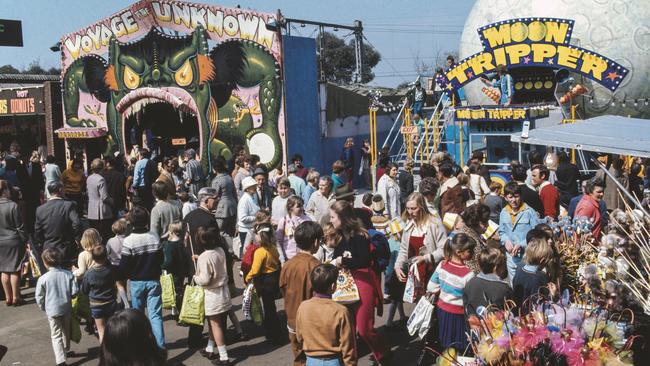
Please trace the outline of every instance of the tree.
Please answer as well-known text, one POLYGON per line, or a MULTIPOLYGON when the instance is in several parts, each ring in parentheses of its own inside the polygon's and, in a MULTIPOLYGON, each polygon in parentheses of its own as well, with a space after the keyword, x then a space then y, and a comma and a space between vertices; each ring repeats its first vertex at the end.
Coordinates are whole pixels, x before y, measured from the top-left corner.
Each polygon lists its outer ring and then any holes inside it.
POLYGON ((0 67, 0 74, 19 74, 20 72, 21 71, 17 69, 11 65, 7 65, 9 64, 1 66, 0 67))
MULTIPOLYGON (((322 64, 325 80, 341 84, 348 84, 353 82, 353 76, 356 69, 354 38, 346 44, 345 40, 329 32, 324 32, 322 36, 324 45, 322 64)), ((374 74, 372 70, 381 60, 381 54, 371 46, 364 43, 362 48, 363 56, 361 83, 368 83, 374 79, 374 74)))
POLYGON ((57 75, 61 72, 60 68, 52 67, 46 70, 40 64, 40 60, 38 59, 31 62, 28 67, 21 71, 13 66, 8 64, 0 67, 0 74, 25 74, 48 75, 57 75))

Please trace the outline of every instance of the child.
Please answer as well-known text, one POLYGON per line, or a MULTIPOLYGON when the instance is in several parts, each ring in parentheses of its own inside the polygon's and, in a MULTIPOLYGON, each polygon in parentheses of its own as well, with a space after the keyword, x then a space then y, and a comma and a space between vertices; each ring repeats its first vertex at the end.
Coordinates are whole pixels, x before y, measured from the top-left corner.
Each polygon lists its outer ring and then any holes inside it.
POLYGON ((311 271, 310 277, 314 292, 314 297, 303 302, 298 308, 296 318, 296 337, 298 343, 305 352, 307 365, 331 365, 350 366, 357 365, 355 330, 351 316, 346 307, 333 301, 331 297, 336 287, 336 282, 338 275, 338 269, 330 264, 322 264, 311 271))
POLYGON ((304 201, 299 196, 292 196, 287 199, 286 210, 287 214, 279 221, 275 234, 282 253, 281 259, 282 263, 292 258, 296 254, 297 250, 294 234, 295 229, 300 223, 312 220, 305 214, 304 207, 304 201))
POLYGON ((508 281, 501 278, 504 273, 507 273, 506 264, 506 257, 501 249, 487 247, 480 252, 478 259, 479 267, 481 272, 475 277, 470 280, 465 287, 463 294, 463 302, 467 310, 468 314, 475 314, 479 307, 486 307, 492 303, 501 309, 507 299, 512 299, 513 295, 512 289, 508 281))
POLYGON ((101 245, 102 241, 101 236, 97 230, 93 228, 90 228, 85 230, 80 241, 81 246, 84 250, 79 254, 77 267, 73 267, 73 273, 78 280, 82 280, 83 276, 88 269, 92 267, 94 263, 92 259, 92 248, 97 245, 101 245))
POLYGON ((271 224, 272 222, 272 217, 270 211, 266 209, 261 209, 256 213, 255 218, 255 224, 258 225, 266 223, 271 224))
MULTIPOLYGON (((107 255, 109 261, 113 268, 118 269, 119 265, 123 243, 128 231, 128 223, 126 219, 122 218, 114 222, 111 228, 115 236, 109 239, 106 245, 107 255)), ((117 279, 116 284, 118 296, 120 301, 125 309, 130 307, 128 300, 125 281, 117 279)))
POLYGON ((466 336, 466 325, 464 313, 463 292, 466 285, 474 275, 473 271, 463 263, 472 257, 476 242, 464 233, 456 233, 451 240, 448 240, 445 246, 445 259, 440 262, 430 280, 427 287, 427 291, 437 296, 438 334, 440 344, 442 349, 453 347, 458 351, 464 351, 468 342, 466 336))
POLYGON ((298 250, 297 254, 283 265, 280 276, 280 288, 283 294, 284 306, 287 318, 287 326, 289 334, 289 338, 294 357, 294 366, 304 365, 305 361, 302 351, 301 344, 297 341, 295 332, 296 326, 296 315, 299 305, 305 300, 312 298, 312 286, 309 273, 321 263, 312 254, 316 251, 319 243, 323 237, 323 230, 319 224, 311 221, 307 221, 299 225, 296 229, 294 235, 298 250))
POLYGON ((333 257, 334 251, 339 242, 343 239, 339 231, 335 229, 331 223, 326 223, 323 227, 323 244, 320 244, 317 251, 314 255, 320 262, 325 263, 331 262, 334 258, 333 257))
POLYGON ((490 192, 484 199, 484 204, 490 208, 490 220, 494 221, 495 223, 499 224, 500 214, 502 210, 505 205, 503 197, 501 197, 502 184, 496 181, 492 181, 489 186, 490 192))
POLYGON ((182 216, 184 219, 186 215, 198 207, 196 203, 192 198, 193 198, 189 193, 185 191, 180 191, 177 196, 179 200, 182 204, 182 216))
MULTIPOLYGON (((77 267, 72 267, 74 276, 80 284, 84 275, 88 269, 92 268, 95 264, 92 258, 92 250, 96 245, 101 245, 102 241, 101 236, 97 230, 93 228, 90 228, 85 230, 81 237, 80 244, 84 250, 79 254, 77 267)), ((85 331, 89 334, 94 334, 94 327, 93 329, 94 320, 90 314, 82 314, 86 320, 85 331)), ((87 309, 88 303, 88 297, 82 294, 80 294, 77 301, 83 304, 82 307, 87 309)))
POLYGON ((222 248, 218 246, 219 234, 215 227, 200 227, 197 232, 197 244, 206 250, 198 257, 194 281, 204 289, 204 297, 205 315, 208 320, 210 340, 217 344, 218 358, 214 357, 213 346, 209 343, 202 355, 212 360, 214 365, 229 365, 229 360, 225 340, 225 330, 222 326, 225 322, 228 313, 232 306, 228 283, 228 277, 226 267, 226 256, 222 248))
POLYGON ((247 284, 253 281, 256 290, 262 301, 264 310, 264 318, 263 323, 266 333, 266 339, 274 343, 280 341, 281 336, 280 332, 280 323, 277 313, 275 301, 279 296, 279 283, 281 263, 279 254, 277 250, 272 224, 262 224, 255 227, 255 243, 261 246, 254 253, 253 263, 250 270, 244 279, 247 284))
POLYGON ((373 211, 371 207, 373 202, 373 194, 370 192, 366 193, 362 196, 362 206, 361 208, 367 211, 372 215, 373 211))
MULTIPOLYGON (((172 275, 176 297, 176 306, 182 305, 183 283, 184 278, 188 276, 187 266, 188 260, 181 237, 183 232, 182 221, 174 220, 168 227, 168 237, 163 243, 164 260, 161 266, 161 269, 172 275)), ((172 308, 172 315, 176 315, 176 307, 172 308)))
POLYGON ((555 293, 556 288, 553 283, 549 281, 549 277, 542 269, 553 259, 553 251, 547 240, 537 237, 531 239, 525 251, 525 256, 523 265, 518 266, 513 279, 513 289, 514 299, 517 305, 521 306, 524 300, 533 295, 538 293, 540 288, 548 285, 552 297, 555 293))
POLYGON ((279 180, 277 190, 278 195, 273 199, 271 213, 272 211, 272 222, 277 225, 286 215, 287 213, 286 209, 287 201, 290 195, 291 190, 290 182, 285 176, 279 180))
POLYGON ((108 261, 106 249, 103 246, 99 245, 92 248, 91 254, 95 265, 87 271, 83 278, 81 288, 81 292, 89 297, 91 315, 94 319, 98 334, 100 344, 102 342, 106 320, 115 313, 116 309, 115 272, 108 261))
POLYGON ((42 255, 42 260, 48 272, 44 274, 38 279, 35 294, 35 300, 39 307, 46 312, 51 330, 52 345, 55 356, 56 365, 66 365, 66 355, 70 348, 70 335, 72 311, 72 305, 71 300, 76 294, 78 290, 77 282, 73 274, 69 271, 62 268, 63 254, 57 249, 50 248, 45 250, 42 255))

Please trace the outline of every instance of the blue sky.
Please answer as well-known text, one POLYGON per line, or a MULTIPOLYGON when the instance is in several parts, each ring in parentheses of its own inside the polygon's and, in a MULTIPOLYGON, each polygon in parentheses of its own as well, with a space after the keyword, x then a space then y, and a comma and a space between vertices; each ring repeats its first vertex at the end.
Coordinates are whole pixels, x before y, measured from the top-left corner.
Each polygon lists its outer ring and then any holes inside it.
MULTIPOLYGON (((446 56, 445 51, 456 51, 466 16, 475 0, 457 0, 444 2, 435 0, 400 1, 336 0, 321 1, 307 0, 253 1, 224 1, 196 0, 195 2, 227 6, 237 6, 270 12, 280 9, 285 17, 352 25, 355 19, 362 20, 364 27, 364 33, 369 42, 377 48, 382 55, 383 61, 374 69, 377 76, 372 85, 395 86, 401 82, 415 80, 414 56, 427 63, 433 62, 436 56, 446 56)), ((0 65, 11 64, 20 69, 24 68, 37 58, 44 68, 59 66, 60 54, 48 50, 63 35, 91 24, 127 6, 136 1, 118 0, 105 1, 91 0, 4 0, 1 18, 22 20, 23 26, 24 48, 3 47, 0 53, 0 65)), ((314 28, 295 26, 291 35, 315 36, 314 28)), ((337 31, 338 36, 348 35, 348 31, 337 31)))

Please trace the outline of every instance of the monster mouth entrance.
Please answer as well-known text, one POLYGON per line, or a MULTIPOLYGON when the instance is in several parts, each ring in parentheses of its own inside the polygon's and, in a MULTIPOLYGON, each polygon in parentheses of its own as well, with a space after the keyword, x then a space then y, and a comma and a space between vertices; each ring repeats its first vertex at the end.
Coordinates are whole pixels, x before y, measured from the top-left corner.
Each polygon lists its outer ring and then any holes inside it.
POLYGON ((126 117, 124 122, 125 132, 125 145, 128 152, 135 144, 141 147, 146 146, 151 150, 157 150, 161 156, 176 156, 178 150, 195 149, 200 156, 201 151, 200 128, 197 117, 191 112, 183 112, 164 102, 157 102, 145 105, 136 113, 126 117))
POLYGON ((178 151, 192 148, 196 150, 199 161, 203 153, 203 133, 200 115, 193 99, 184 90, 176 88, 142 88, 128 94, 116 107, 123 117, 123 145, 129 154, 134 146, 146 147, 162 156, 176 156, 178 151))

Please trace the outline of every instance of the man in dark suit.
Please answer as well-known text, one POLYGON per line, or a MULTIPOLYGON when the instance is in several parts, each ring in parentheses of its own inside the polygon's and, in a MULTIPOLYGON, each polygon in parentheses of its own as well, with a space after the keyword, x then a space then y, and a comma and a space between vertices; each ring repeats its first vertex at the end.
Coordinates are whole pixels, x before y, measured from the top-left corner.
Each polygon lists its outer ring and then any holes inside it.
POLYGON ((43 194, 44 184, 44 177, 40 160, 40 155, 35 154, 31 156, 30 160, 24 164, 21 161, 16 168, 16 172, 23 199, 25 203, 25 229, 30 234, 34 232, 34 220, 36 209, 41 203, 41 198, 43 194))
POLYGON ((105 169, 100 173, 104 178, 106 186, 109 196, 113 198, 113 203, 112 208, 113 214, 113 218, 117 218, 120 211, 125 209, 126 199, 126 188, 125 186, 126 178, 123 173, 120 172, 115 169, 116 163, 114 158, 110 157, 105 160, 105 169))
POLYGON ((517 182, 521 188, 521 192, 520 196, 522 201, 538 213, 540 218, 545 217, 544 212, 544 207, 541 201, 539 194, 534 190, 529 187, 524 183, 527 177, 526 168, 519 164, 512 164, 512 177, 513 181, 517 182))
POLYGON ((78 252, 78 245, 75 243, 80 240, 81 234, 81 226, 75 203, 71 201, 64 200, 63 184, 59 181, 49 182, 47 189, 51 195, 49 201, 37 208, 36 213, 34 238, 36 243, 44 249, 52 248, 56 248, 60 250, 64 253, 64 267, 69 268, 76 263, 78 252))
POLYGON ((555 184, 560 194, 560 203, 564 208, 568 208, 572 197, 578 195, 578 182, 580 175, 579 169, 576 165, 571 163, 569 158, 566 152, 557 152, 559 163, 556 172, 556 179, 555 184))

